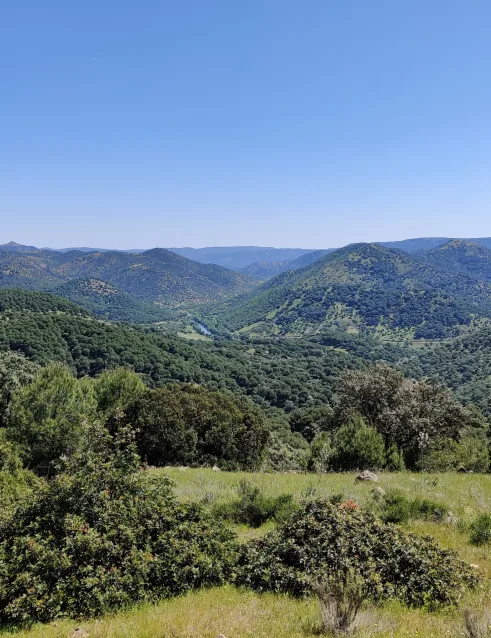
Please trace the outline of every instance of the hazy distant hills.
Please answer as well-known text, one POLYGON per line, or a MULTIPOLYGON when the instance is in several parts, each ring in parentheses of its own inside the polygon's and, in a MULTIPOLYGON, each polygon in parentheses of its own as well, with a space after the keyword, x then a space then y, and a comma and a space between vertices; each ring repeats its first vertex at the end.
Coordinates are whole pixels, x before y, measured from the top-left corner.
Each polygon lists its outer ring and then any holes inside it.
POLYGON ((239 246, 237 247, 221 247, 191 248, 169 248, 171 251, 201 263, 214 263, 235 270, 239 270, 253 264, 258 263, 290 261, 294 260, 302 255, 312 252, 311 249, 291 248, 282 248, 247 246, 239 246))
POLYGON ((153 249, 137 255, 124 252, 100 252, 86 253, 79 251, 62 252, 47 250, 20 251, 0 248, 0 287, 17 287, 36 290, 51 290, 62 284, 75 279, 94 279, 104 281, 143 301, 156 302, 171 305, 187 303, 203 303, 229 297, 251 289, 255 282, 243 274, 212 264, 201 264, 164 249, 153 249))
MULTIPOLYGON (((302 336, 314 333, 325 327, 333 327, 354 332, 362 330, 374 331, 381 335, 398 333, 401 338, 440 338, 454 335, 491 317, 491 285, 487 282, 471 276, 465 271, 453 272, 431 265, 424 260, 399 250, 376 244, 359 244, 349 246, 327 254, 302 270, 288 271, 272 279, 237 303, 231 304, 214 319, 216 325, 237 332, 260 335, 302 336)), ((465 253, 473 244, 463 241, 457 248, 465 253)))

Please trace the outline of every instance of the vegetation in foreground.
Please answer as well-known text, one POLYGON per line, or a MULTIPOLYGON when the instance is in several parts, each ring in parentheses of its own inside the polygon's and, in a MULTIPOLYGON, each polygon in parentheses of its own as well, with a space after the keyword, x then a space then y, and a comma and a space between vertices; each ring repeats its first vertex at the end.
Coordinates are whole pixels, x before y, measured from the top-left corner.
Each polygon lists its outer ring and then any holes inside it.
MULTIPOLYGON (((98 638, 173 636, 180 638, 215 638, 219 633, 240 638, 267 637, 291 638, 302 636, 309 638, 319 635, 320 615, 319 605, 315 598, 297 600, 285 594, 258 594, 228 585, 196 592, 156 604, 142 606, 97 620, 59 621, 53 625, 37 625, 27 633, 15 632, 16 638, 66 638, 80 625, 98 638)), ((491 555, 489 546, 475 547, 468 543, 467 523, 483 508, 491 509, 491 476, 446 474, 417 475, 404 472, 393 474, 380 474, 377 486, 387 490, 398 488, 410 499, 416 491, 434 499, 438 499, 456 514, 457 521, 451 522, 424 520, 410 521, 405 528, 423 536, 429 534, 437 538, 443 545, 458 552, 466 561, 480 565, 477 572, 484 577, 483 585, 474 592, 464 596, 460 606, 433 612, 407 608, 399 602, 391 601, 380 605, 366 605, 359 618, 358 635, 364 638, 407 638, 409 626, 412 636, 466 636, 463 611, 468 610, 478 616, 479 622, 490 596, 491 555)), ((158 477, 162 474, 170 475, 176 483, 175 491, 179 500, 229 502, 236 498, 237 487, 244 477, 273 497, 289 491, 297 501, 309 493, 326 496, 341 493, 347 498, 356 499, 365 509, 373 500, 373 484, 354 483, 354 474, 309 475, 217 472, 208 469, 153 470, 143 476, 158 477)), ((250 536, 248 528, 236 527, 244 541, 250 536)), ((268 523, 257 531, 261 536, 272 529, 268 523)))

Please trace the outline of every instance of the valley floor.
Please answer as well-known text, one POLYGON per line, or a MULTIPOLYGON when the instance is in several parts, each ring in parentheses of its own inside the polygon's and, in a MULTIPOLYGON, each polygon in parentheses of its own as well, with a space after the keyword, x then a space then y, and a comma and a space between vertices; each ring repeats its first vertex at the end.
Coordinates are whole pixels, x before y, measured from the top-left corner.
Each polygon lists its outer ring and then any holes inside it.
MULTIPOLYGON (((45 626, 36 626, 32 631, 16 633, 17 638, 63 638, 71 636, 76 627, 84 627, 92 638, 216 638, 220 633, 229 638, 309 638, 317 635, 318 610, 315 601, 298 601, 282 595, 259 595, 227 586, 193 593, 155 605, 147 605, 95 621, 64 621, 45 626)), ((465 636, 462 612, 465 608, 480 610, 491 609, 491 547, 477 548, 468 544, 468 534, 461 525, 414 521, 405 528, 421 535, 431 534, 447 547, 454 549, 467 561, 478 565, 485 577, 482 589, 469 595, 460 608, 433 613, 417 610, 407 610, 397 603, 365 610, 358 636, 363 638, 448 637, 465 636)), ((244 477, 270 494, 291 493, 298 498, 305 496, 327 496, 339 493, 364 505, 369 505, 372 495, 373 484, 355 484, 353 474, 303 475, 285 474, 281 475, 214 472, 210 470, 172 468, 168 470, 152 470, 153 475, 167 474, 175 481, 177 495, 184 500, 226 501, 235 497, 237 484, 244 477)), ((462 524, 473 518, 478 512, 491 511, 491 476, 448 474, 430 475, 405 473, 395 474, 381 473, 378 485, 385 489, 395 487, 412 497, 418 494, 446 504, 462 524)), ((272 526, 267 524, 257 530, 244 527, 236 527, 241 540, 266 533, 272 526)))

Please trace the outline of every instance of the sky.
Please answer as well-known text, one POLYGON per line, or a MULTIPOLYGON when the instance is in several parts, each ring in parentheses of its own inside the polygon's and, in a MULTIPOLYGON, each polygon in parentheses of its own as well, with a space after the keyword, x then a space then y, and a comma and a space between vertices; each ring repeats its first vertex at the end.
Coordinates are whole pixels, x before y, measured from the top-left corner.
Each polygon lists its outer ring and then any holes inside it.
POLYGON ((2 3, 0 26, 0 244, 8 241, 52 247, 87 246, 118 248, 146 248, 161 246, 259 245, 285 247, 326 248, 361 241, 386 241, 421 236, 491 237, 491 3, 486 0, 224 0, 21 0, 2 3))

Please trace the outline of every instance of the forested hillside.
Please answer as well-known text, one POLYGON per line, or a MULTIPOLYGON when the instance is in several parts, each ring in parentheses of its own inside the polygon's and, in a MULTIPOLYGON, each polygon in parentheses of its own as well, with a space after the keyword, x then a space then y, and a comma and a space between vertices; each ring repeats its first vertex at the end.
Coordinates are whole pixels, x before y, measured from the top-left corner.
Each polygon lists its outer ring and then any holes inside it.
POLYGON ((491 282, 491 250, 477 243, 463 240, 453 240, 433 250, 419 252, 415 254, 423 261, 430 266, 447 271, 455 275, 466 275, 478 280, 486 282, 491 282))
POLYGON ((58 285, 75 279, 88 278, 102 280, 144 301, 178 305, 184 303, 207 302, 241 293, 253 287, 255 281, 244 275, 213 264, 200 264, 164 249, 154 249, 137 255, 123 252, 100 252, 86 253, 74 251, 64 253, 50 250, 37 250, 33 252, 0 251, 0 287, 18 287, 37 290, 53 289, 58 285))
POLYGON ((73 280, 55 288, 53 292, 89 310, 95 315, 111 320, 132 323, 153 323, 169 319, 169 311, 158 305, 142 301, 131 295, 103 281, 89 278, 73 280))
POLYGON ((477 320, 487 322, 491 314, 491 284, 477 280, 465 274, 457 274, 431 267, 422 261, 403 252, 373 244, 360 244, 347 247, 326 255, 308 267, 298 271, 288 271, 269 281, 251 294, 215 314, 210 312, 204 315, 208 326, 254 335, 308 336, 325 327, 333 327, 350 331, 369 331, 402 339, 438 339, 457 335, 473 326, 477 320))

